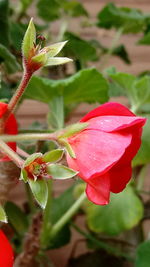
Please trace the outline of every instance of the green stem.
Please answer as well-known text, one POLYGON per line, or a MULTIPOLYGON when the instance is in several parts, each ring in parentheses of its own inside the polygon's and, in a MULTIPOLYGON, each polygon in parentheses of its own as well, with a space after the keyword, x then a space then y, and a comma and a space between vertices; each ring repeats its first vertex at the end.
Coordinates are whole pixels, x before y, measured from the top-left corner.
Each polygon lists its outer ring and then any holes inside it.
POLYGON ((127 259, 128 260, 133 262, 135 260, 130 256, 129 256, 125 253, 107 244, 106 243, 99 240, 90 234, 80 229, 76 224, 72 223, 71 224, 75 230, 85 237, 87 239, 91 241, 98 247, 107 251, 107 252, 117 256, 123 257, 127 259))
POLYGON ((49 241, 49 236, 46 234, 50 231, 51 227, 51 219, 50 217, 51 213, 52 197, 52 179, 50 179, 47 181, 48 191, 48 198, 46 207, 44 211, 43 217, 43 221, 41 237, 41 242, 44 248, 45 245, 46 247, 47 240, 47 236, 49 241))
POLYGON ((54 133, 33 133, 27 134, 29 133, 14 135, 0 135, 0 140, 2 140, 6 142, 10 142, 11 141, 15 142, 19 141, 32 140, 52 140, 57 141, 57 137, 56 132, 54 133))
POLYGON ((22 158, 9 147, 6 143, 1 140, 0 141, 0 151, 6 155, 20 168, 22 167, 24 162, 22 158))
POLYGON ((108 50, 107 54, 105 55, 101 64, 100 69, 101 69, 103 70, 105 66, 108 62, 115 48, 116 47, 121 36, 123 31, 123 28, 120 28, 116 33, 112 41, 112 43, 109 49, 108 50))
POLYGON ((80 207, 82 203, 83 203, 86 198, 86 194, 85 193, 86 192, 82 193, 75 203, 71 206, 67 212, 62 216, 58 222, 56 222, 56 225, 55 223, 51 230, 51 237, 54 237, 62 228, 75 214, 80 207))

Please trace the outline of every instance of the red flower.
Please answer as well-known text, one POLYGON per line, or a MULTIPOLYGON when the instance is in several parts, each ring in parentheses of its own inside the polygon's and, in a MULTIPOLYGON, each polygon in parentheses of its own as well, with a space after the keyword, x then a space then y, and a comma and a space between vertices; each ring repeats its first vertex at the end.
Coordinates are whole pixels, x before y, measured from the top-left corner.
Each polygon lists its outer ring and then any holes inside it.
MULTIPOLYGON (((17 127, 17 123, 15 118, 13 114, 11 114, 6 123, 4 126, 3 130, 2 128, 0 134, 10 134, 14 135, 18 133, 17 127)), ((7 110, 7 106, 8 106, 6 103, 0 102, 0 119, 1 119, 3 115, 4 115, 7 110)), ((8 142, 7 144, 15 151, 16 151, 16 143, 14 142, 8 142)), ((6 156, 2 156, 4 157, 0 158, 0 162, 3 161, 7 161, 11 160, 6 156)))
POLYGON ((129 181, 132 174, 131 161, 136 154, 141 144, 141 139, 142 127, 145 123, 146 119, 141 117, 137 117, 128 109, 122 105, 117 103, 106 103, 88 113, 86 116, 81 119, 81 122, 85 122, 89 123, 88 127, 79 133, 68 139, 68 141, 74 150, 76 157, 75 159, 67 155, 68 166, 80 172, 79 175, 87 184, 86 193, 89 199, 96 204, 103 205, 108 204, 109 200, 110 192, 117 193, 121 192, 129 181))
POLYGON ((12 267, 13 265, 14 257, 12 248, 9 242, 3 232, 0 229, 0 267, 12 267))

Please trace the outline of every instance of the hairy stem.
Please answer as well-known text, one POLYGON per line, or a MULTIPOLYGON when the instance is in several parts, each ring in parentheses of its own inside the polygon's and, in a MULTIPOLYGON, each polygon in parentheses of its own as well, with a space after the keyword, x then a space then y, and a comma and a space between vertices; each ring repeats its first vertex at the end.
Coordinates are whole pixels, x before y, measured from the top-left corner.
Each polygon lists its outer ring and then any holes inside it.
POLYGON ((3 123, 5 123, 9 117, 11 113, 13 113, 15 109, 19 102, 19 101, 23 94, 25 90, 25 89, 27 86, 31 77, 32 77, 32 73, 31 72, 27 72, 25 70, 21 81, 19 86, 9 102, 7 112, 4 114, 3 119, 3 123))
POLYGON ((10 142, 11 141, 13 142, 29 140, 52 140, 57 141, 57 137, 56 133, 29 133, 31 134, 26 134, 10 135, 0 135, 0 140, 2 140, 6 142, 10 142))
POLYGON ((20 168, 22 167, 24 162, 22 158, 9 147, 6 143, 1 140, 0 141, 0 151, 6 155, 20 168))

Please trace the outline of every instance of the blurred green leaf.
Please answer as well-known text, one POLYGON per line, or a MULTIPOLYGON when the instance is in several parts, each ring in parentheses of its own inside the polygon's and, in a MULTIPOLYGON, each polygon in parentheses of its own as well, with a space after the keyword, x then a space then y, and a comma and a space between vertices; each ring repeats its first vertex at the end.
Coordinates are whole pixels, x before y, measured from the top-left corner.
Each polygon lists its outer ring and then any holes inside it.
POLYGON ((141 147, 140 148, 137 154, 134 158, 132 162, 133 164, 133 166, 135 166, 149 163, 150 161, 150 115, 145 115, 143 116, 147 118, 147 121, 143 128, 142 139, 141 147))
POLYGON ((72 57, 76 59, 78 59, 85 62, 88 61, 94 61, 98 59, 97 52, 95 46, 91 43, 90 42, 83 39, 73 33, 69 32, 66 32, 64 36, 64 39, 69 40, 69 41, 64 49, 64 54, 70 57, 72 57))
POLYGON ((121 58, 126 64, 130 64, 131 62, 128 54, 126 50, 124 45, 120 44, 122 45, 117 46, 113 51, 112 54, 121 58))
POLYGON ((136 254, 135 267, 149 267, 150 265, 150 240, 148 240, 142 243, 138 246, 136 254))
POLYGON ((143 45, 150 45, 150 32, 146 33, 138 42, 138 44, 143 45))
POLYGON ((31 180, 28 180, 29 185, 34 196, 36 200, 43 209, 45 209, 47 203, 48 195, 48 191, 47 184, 45 180, 41 180, 39 179, 35 181, 30 179, 31 180))
POLYGON ((0 43, 7 47, 9 46, 9 1, 7 0, 0 0, 0 43))
POLYGON ((11 53, 6 47, 1 44, 0 45, 0 61, 1 63, 4 62, 6 68, 9 73, 13 73, 17 71, 21 70, 20 65, 18 64, 16 59, 14 55, 12 54, 11 53))
POLYGON ((128 186, 124 191, 116 195, 112 193, 111 199, 109 204, 105 206, 99 206, 89 203, 89 205, 86 209, 87 219, 88 226, 90 230, 96 233, 98 233, 102 232, 109 235, 117 235, 126 230, 128 230, 132 228, 142 219, 143 215, 143 206, 141 201, 136 195, 133 190, 131 186, 128 186))
POLYGON ((44 20, 48 22, 58 19, 60 15, 60 8, 59 1, 55 0, 39 0, 37 4, 37 8, 39 17, 40 17, 44 20))
POLYGON ((101 73, 100 73, 94 68, 82 70, 68 78, 61 80, 55 81, 57 80, 52 80, 35 76, 32 78, 27 88, 25 93, 25 97, 31 99, 38 100, 42 102, 49 103, 53 97, 59 96, 63 96, 65 104, 77 103, 84 102, 90 102, 88 103, 96 102, 103 103, 108 100, 108 86, 107 82, 104 78, 101 73))
POLYGON ((63 2, 62 6, 65 12, 69 15, 73 17, 86 16, 88 16, 88 12, 87 11, 81 3, 77 1, 64 1, 64 4, 63 2))
POLYGON ((15 230, 17 234, 22 235, 27 231, 28 227, 28 222, 26 214, 24 213, 23 212, 17 205, 11 202, 7 202, 5 206, 6 213, 8 217, 9 222, 13 227, 15 230))
POLYGON ((113 3, 109 3, 99 12, 98 17, 98 21, 97 25, 100 27, 108 29, 114 28, 118 29, 123 27, 124 33, 137 33, 143 30, 145 25, 145 17, 140 10, 134 8, 122 7, 118 7, 113 3))
POLYGON ((145 104, 150 103, 150 77, 146 75, 141 77, 142 78, 137 78, 134 76, 130 74, 124 73, 118 73, 120 72, 114 74, 110 74, 111 79, 124 89, 128 96, 132 107, 135 111, 136 112, 145 104))
POLYGON ((7 217, 4 209, 0 204, 0 222, 7 223, 7 217))

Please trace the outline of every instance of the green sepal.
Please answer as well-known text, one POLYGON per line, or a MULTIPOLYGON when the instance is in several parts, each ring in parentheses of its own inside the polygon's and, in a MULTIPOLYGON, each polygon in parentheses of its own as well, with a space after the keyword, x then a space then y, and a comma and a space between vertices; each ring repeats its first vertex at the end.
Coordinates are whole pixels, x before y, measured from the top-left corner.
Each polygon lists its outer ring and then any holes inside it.
POLYGON ((74 151, 71 146, 67 140, 67 139, 60 138, 59 141, 60 144, 63 145, 70 156, 72 158, 76 158, 75 152, 74 151))
POLYGON ((57 138, 67 138, 72 136, 75 135, 75 134, 80 132, 85 129, 88 125, 88 123, 75 123, 77 124, 72 124, 72 125, 67 127, 64 129, 64 133, 57 138))
POLYGON ((42 64, 44 66, 46 64, 48 57, 48 55, 44 52, 45 53, 40 53, 37 55, 33 57, 32 56, 32 61, 36 62, 37 63, 42 64))
POLYGON ((47 61, 45 65, 46 66, 53 66, 58 65, 65 64, 74 60, 71 59, 66 57, 48 57, 47 61))
POLYGON ((41 180, 39 179, 35 181, 30 179, 29 178, 28 182, 32 192, 36 200, 40 206, 44 209, 45 209, 47 203, 48 197, 48 191, 47 182, 45 180, 41 180))
POLYGON ((7 221, 7 217, 5 212, 2 206, 0 204, 0 221, 4 223, 5 223, 9 222, 7 221))
POLYGON ((34 153, 27 158, 24 163, 24 167, 27 166, 37 158, 42 158, 43 156, 43 154, 39 152, 40 153, 34 153))
POLYGON ((64 42, 60 42, 56 43, 44 48, 48 54, 49 57, 53 57, 57 55, 62 49, 68 41, 62 41, 64 42))
POLYGON ((60 179, 60 180, 73 178, 75 176, 79 173, 77 172, 72 169, 62 165, 58 164, 51 164, 47 166, 47 173, 51 176, 52 176, 53 179, 60 179))
POLYGON ((33 21, 32 17, 29 23, 28 27, 24 36, 22 45, 22 49, 23 57, 24 55, 27 59, 28 57, 30 52, 34 47, 34 45, 36 41, 36 32, 35 27, 33 21))
POLYGON ((64 150, 62 149, 56 149, 51 151, 50 151, 44 154, 42 159, 43 159, 44 162, 56 162, 60 160, 61 160, 62 156, 63 156, 64 150))
POLYGON ((28 176, 27 173, 25 169, 22 169, 21 172, 19 180, 23 180, 26 184, 28 180, 28 176))

